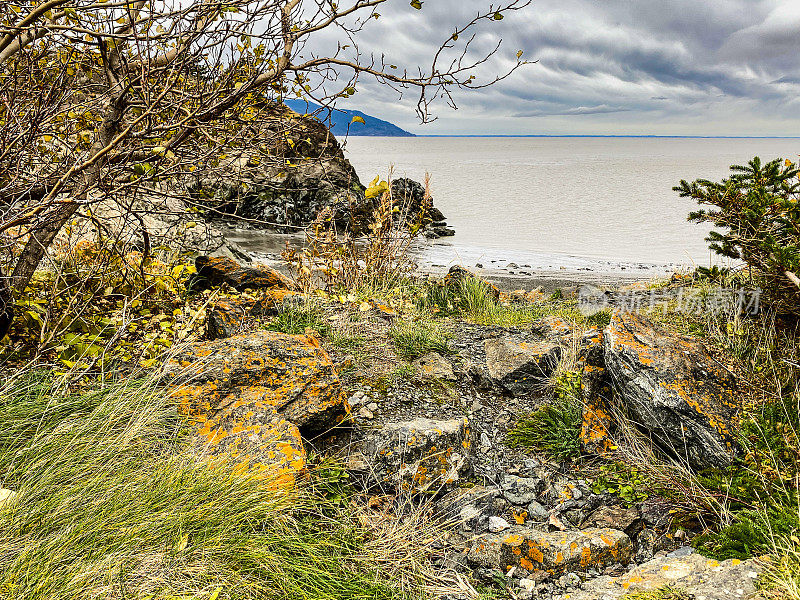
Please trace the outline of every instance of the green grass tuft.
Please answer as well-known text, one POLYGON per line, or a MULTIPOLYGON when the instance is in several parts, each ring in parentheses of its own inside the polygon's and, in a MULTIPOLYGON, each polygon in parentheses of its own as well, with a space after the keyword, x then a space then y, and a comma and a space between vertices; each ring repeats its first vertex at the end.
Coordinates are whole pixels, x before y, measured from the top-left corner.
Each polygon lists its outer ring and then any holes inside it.
POLYGON ((450 346, 450 333, 445 330, 441 324, 431 319, 421 319, 415 321, 399 320, 395 322, 389 330, 389 336, 392 340, 400 356, 406 359, 413 359, 431 352, 437 352, 441 354, 449 354, 453 352, 450 346))
POLYGON ((674 587, 671 585, 666 585, 653 590, 642 591, 629 593, 623 596, 623 600, 693 600, 695 596, 679 588, 674 587))
POLYGON ((326 336, 330 330, 330 325, 325 318, 325 314, 320 307, 312 302, 306 302, 302 304, 285 303, 276 317, 267 325, 267 329, 295 335, 303 334, 307 328, 312 329, 321 335, 326 336))
POLYGON ((0 508, 0 597, 5 599, 161 598, 201 599, 392 598, 400 594, 384 584, 359 554, 364 542, 359 530, 318 497, 309 497, 306 492, 280 493, 266 482, 199 462, 179 433, 181 420, 165 389, 148 379, 122 381, 82 395, 67 393, 43 375, 36 375, 0 385, 0 479, 18 495, 0 508))
POLYGON ((564 371, 557 378, 554 385, 554 400, 552 404, 546 405, 519 421, 513 429, 508 432, 508 442, 513 447, 526 447, 535 449, 556 460, 572 459, 580 455, 580 435, 582 420, 582 403, 579 393, 579 373, 564 371))

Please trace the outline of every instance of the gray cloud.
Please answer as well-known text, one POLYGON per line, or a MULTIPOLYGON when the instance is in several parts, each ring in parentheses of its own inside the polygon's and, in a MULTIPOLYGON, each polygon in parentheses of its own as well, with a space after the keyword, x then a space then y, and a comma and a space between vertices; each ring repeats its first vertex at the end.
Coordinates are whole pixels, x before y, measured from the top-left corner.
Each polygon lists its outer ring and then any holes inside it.
MULTIPOLYGON (((414 123, 412 93, 398 100, 398 94, 366 80, 348 105, 387 118, 419 133, 623 133, 761 135, 800 135, 800 102, 797 94, 800 83, 800 2, 793 0, 539 0, 525 10, 482 28, 476 40, 476 53, 491 48, 498 37, 504 38, 504 53, 478 73, 487 77, 507 66, 517 49, 525 49, 525 56, 539 61, 489 89, 456 95, 460 110, 453 112, 440 105, 438 122, 423 128, 414 123)), ((409 66, 428 63, 432 52, 457 24, 472 15, 483 3, 479 0, 429 0, 419 12, 401 0, 382 6, 383 17, 360 36, 361 52, 385 53, 394 64, 409 66)))

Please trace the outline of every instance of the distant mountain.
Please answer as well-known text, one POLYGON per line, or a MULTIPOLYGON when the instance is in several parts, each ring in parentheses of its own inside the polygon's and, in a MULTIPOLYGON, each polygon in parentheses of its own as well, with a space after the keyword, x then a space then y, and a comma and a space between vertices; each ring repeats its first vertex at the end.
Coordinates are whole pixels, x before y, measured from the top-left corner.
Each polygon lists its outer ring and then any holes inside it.
POLYGON ((302 99, 285 100, 286 105, 292 110, 301 114, 314 114, 321 121, 326 124, 335 136, 380 136, 413 137, 413 134, 402 129, 393 124, 358 111, 338 109, 329 109, 302 99), (353 117, 360 117, 364 122, 352 122, 353 117))

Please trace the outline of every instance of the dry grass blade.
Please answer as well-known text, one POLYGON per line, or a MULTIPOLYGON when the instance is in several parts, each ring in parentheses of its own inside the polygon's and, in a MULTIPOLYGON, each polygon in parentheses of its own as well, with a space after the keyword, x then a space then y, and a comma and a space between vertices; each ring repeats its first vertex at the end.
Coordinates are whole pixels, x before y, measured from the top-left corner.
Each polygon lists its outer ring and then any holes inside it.
MULTIPOLYGON (((408 251, 418 229, 408 224, 409 204, 398 205, 391 193, 391 177, 386 183, 387 189, 380 196, 372 215, 368 234, 362 239, 356 238, 348 233, 340 234, 330 211, 325 208, 307 230, 305 247, 299 251, 288 249, 284 252, 284 256, 304 290, 310 291, 320 284, 327 290, 346 290, 351 293, 362 291, 373 294, 394 288, 410 273, 414 266, 408 251)), ((429 193, 426 178, 426 195, 429 193)))

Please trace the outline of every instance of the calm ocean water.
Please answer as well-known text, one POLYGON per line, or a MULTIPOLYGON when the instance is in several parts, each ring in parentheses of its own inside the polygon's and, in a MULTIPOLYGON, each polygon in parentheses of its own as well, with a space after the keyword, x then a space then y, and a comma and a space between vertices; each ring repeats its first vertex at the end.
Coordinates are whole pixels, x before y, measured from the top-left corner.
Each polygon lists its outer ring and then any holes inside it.
POLYGON ((438 246, 442 262, 461 258, 464 264, 494 256, 533 263, 533 268, 572 268, 629 261, 646 263, 709 264, 710 258, 705 241, 706 228, 685 221, 694 204, 671 190, 682 179, 717 179, 726 175, 730 164, 745 162, 757 154, 764 159, 779 157, 796 159, 800 149, 800 140, 783 139, 588 138, 386 138, 352 137, 346 141, 346 154, 364 183, 394 166, 394 177, 410 177, 421 182, 426 171, 431 174, 434 201, 458 233, 438 246))

